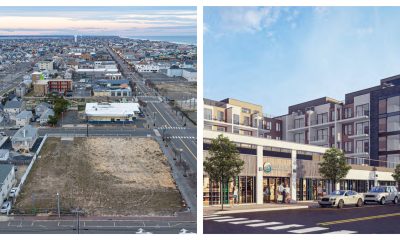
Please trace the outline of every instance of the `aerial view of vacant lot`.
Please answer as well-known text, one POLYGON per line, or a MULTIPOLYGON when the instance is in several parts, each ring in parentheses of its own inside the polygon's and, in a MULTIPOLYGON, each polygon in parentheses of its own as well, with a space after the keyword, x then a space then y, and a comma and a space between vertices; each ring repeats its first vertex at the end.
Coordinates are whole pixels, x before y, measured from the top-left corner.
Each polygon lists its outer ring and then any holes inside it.
POLYGON ((60 193, 61 210, 67 212, 79 206, 89 215, 116 216, 141 215, 171 215, 182 210, 182 198, 171 175, 170 167, 157 142, 150 138, 114 138, 90 137, 88 138, 76 138, 72 139, 48 138, 41 151, 39 157, 33 167, 17 200, 16 208, 27 211, 34 209, 57 209, 57 199, 56 194, 60 193))

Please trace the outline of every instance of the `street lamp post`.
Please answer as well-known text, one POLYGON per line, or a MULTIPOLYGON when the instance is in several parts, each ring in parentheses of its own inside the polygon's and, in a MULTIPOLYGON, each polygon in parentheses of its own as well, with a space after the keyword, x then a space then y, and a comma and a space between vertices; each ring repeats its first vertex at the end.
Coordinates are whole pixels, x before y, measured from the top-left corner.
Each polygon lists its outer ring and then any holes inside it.
POLYGON ((57 192, 56 196, 57 194, 57 202, 58 216, 60 219, 60 194, 57 192))

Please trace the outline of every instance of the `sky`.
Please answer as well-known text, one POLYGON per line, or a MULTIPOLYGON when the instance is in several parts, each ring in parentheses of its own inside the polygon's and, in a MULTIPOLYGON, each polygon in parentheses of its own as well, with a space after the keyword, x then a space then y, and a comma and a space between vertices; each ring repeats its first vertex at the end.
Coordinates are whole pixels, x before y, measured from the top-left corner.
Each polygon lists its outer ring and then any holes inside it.
POLYGON ((0 35, 103 35, 136 36, 196 36, 196 23, 197 19, 195 7, 0 7, 0 35))
POLYGON ((219 100, 230 97, 262 105, 265 113, 277 116, 288 113, 288 106, 326 96, 344 101, 345 94, 351 92, 379 85, 380 79, 400 74, 400 7, 394 7, 277 7, 205 7, 204 12, 204 94, 207 99, 219 100))

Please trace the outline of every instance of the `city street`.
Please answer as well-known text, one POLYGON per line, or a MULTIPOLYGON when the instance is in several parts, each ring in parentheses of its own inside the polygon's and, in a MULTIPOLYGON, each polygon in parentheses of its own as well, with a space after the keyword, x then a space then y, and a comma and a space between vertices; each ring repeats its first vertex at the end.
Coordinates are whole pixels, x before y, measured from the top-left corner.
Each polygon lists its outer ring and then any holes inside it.
MULTIPOLYGON (((189 220, 166 220, 162 219, 142 220, 87 220, 83 218, 79 221, 79 234, 159 234, 196 233, 196 222, 189 220)), ((42 220, 38 219, 32 220, 26 220, 20 217, 7 221, 0 221, 0 233, 10 234, 13 233, 29 233, 52 234, 60 233, 67 234, 78 234, 77 219, 63 220, 42 220)))
POLYGON ((204 233, 213 234, 221 233, 230 234, 248 234, 252 233, 259 234, 323 234, 330 233, 355 234, 400 233, 399 225, 400 219, 400 205, 389 204, 387 205, 367 205, 360 208, 356 207, 347 207, 342 209, 332 208, 320 208, 318 207, 294 210, 268 211, 245 213, 226 214, 210 215, 204 216, 204 233))

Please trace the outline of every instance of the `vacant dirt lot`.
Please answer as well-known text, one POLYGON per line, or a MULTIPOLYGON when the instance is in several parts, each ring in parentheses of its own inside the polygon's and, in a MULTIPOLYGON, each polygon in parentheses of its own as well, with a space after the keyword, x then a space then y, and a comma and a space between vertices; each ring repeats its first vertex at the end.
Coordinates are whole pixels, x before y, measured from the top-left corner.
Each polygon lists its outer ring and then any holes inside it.
POLYGON ((197 83, 195 82, 156 82, 154 83, 159 90, 162 95, 175 100, 185 100, 191 98, 196 97, 197 91, 197 83))
POLYGON ((151 139, 145 138, 109 138, 91 137, 70 139, 48 138, 40 153, 40 157, 35 164, 18 199, 17 208, 29 211, 34 208, 41 209, 55 209, 57 205, 56 196, 57 191, 61 194, 61 208, 65 211, 78 207, 82 208, 90 215, 112 215, 116 216, 137 215, 171 215, 175 212, 182 210, 182 200, 173 180, 167 160, 161 151, 158 143, 151 139))

